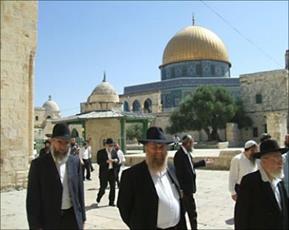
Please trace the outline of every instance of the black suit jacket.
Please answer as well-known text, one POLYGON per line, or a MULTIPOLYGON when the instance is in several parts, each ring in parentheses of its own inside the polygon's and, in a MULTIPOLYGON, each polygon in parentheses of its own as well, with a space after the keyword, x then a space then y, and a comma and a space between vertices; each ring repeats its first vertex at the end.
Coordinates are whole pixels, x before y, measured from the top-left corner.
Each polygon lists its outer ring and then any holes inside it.
MULTIPOLYGON (((27 216, 30 229, 35 229, 39 228, 46 229, 55 229, 59 228, 61 216, 62 192, 62 184, 54 161, 51 153, 49 153, 32 161, 30 167, 26 202, 27 216)), ((82 229, 83 223, 86 219, 85 210, 83 180, 80 161, 78 156, 69 155, 66 165, 66 172, 68 176, 68 181, 69 191, 75 215, 79 228, 82 229)))
MULTIPOLYGON (((107 173, 109 168, 109 164, 107 163, 108 157, 106 149, 105 148, 100 150, 97 153, 97 162, 99 165, 99 177, 103 177, 107 176, 107 173)), ((115 163, 113 163, 113 169, 116 170, 118 163, 119 162, 116 151, 113 150, 111 154, 112 159, 117 159, 118 160, 117 162, 115 163)))
MULTIPOLYGON (((178 151, 175 154, 174 159, 174 163, 177 177, 181 188, 185 194, 191 194, 196 192, 196 174, 194 169, 192 169, 189 159, 187 155, 183 150, 181 146, 178 151)), ((206 166, 206 164, 204 160, 200 160, 202 161, 195 162, 191 161, 193 162, 193 167, 196 168, 206 166)))
MULTIPOLYGON (((122 174, 117 204, 122 219, 127 225, 131 229, 157 229, 158 200, 158 196, 152 179, 146 163, 144 160, 143 162, 139 163, 124 171, 122 174)), ((187 229, 185 220, 184 211, 181 204, 181 217, 180 221, 178 225, 180 229, 187 229)), ((179 191, 177 180, 172 171, 168 168, 171 178, 179 191)))
POLYGON ((264 182, 261 177, 260 171, 259 170, 243 177, 240 186, 240 191, 236 202, 235 211, 235 229, 288 229, 288 203, 289 201, 285 191, 284 183, 282 182, 278 185, 281 197, 283 195, 282 212, 279 208, 273 191, 269 182, 264 182))

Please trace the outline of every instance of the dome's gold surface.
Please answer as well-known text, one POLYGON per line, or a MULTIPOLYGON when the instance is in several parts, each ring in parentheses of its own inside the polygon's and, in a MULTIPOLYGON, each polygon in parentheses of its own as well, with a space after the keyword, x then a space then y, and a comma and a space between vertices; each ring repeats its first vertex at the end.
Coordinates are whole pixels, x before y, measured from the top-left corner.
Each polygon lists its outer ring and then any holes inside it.
POLYGON ((168 43, 164 51, 163 57, 163 61, 162 65, 184 61, 197 60, 211 60, 222 61, 226 62, 230 64, 228 54, 225 46, 221 39, 217 35, 211 31, 205 28, 198 26, 193 25, 185 28, 176 34, 168 43))

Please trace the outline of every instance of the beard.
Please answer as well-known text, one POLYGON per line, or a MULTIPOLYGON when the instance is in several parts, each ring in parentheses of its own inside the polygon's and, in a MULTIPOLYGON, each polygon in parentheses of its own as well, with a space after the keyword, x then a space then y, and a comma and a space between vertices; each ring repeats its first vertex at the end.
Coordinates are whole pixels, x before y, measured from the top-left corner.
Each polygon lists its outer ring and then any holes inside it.
POLYGON ((165 154, 161 154, 161 156, 158 155, 154 155, 146 154, 146 161, 149 168, 150 169, 155 172, 159 172, 165 169, 167 165, 167 153, 165 154))
POLYGON ((281 169, 282 170, 277 170, 273 172, 269 172, 269 173, 273 178, 277 178, 280 179, 284 177, 283 170, 281 169))
POLYGON ((53 152, 53 153, 55 160, 59 162, 62 161, 66 156, 67 158, 67 156, 69 152, 68 150, 64 152, 58 151, 54 148, 52 146, 53 152))

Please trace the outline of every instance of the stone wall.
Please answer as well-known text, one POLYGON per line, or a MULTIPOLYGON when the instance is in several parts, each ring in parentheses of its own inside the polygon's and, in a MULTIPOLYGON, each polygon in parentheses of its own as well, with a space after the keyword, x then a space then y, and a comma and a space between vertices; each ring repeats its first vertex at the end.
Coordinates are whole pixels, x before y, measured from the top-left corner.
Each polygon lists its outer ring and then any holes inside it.
POLYGON ((38 5, 37 1, 1 1, 1 162, 1 190, 26 186, 29 161, 32 157, 33 147, 34 109, 33 102, 34 62, 36 46, 37 26, 37 17, 38 5))
POLYGON ((288 123, 288 102, 289 98, 288 89, 288 70, 282 69, 280 70, 276 70, 249 74, 245 74, 240 76, 241 89, 240 90, 242 99, 244 104, 245 111, 249 117, 250 116, 253 121, 253 128, 242 130, 242 140, 251 139, 259 140, 259 136, 264 132, 268 132, 282 144, 286 131, 286 127, 288 123))
POLYGON ((121 128, 120 124, 120 120, 113 118, 112 119, 108 118, 109 119, 95 119, 87 120, 85 123, 86 136, 85 138, 87 139, 91 137, 92 155, 92 159, 95 163, 96 157, 96 152, 101 149, 104 148, 103 144, 103 140, 104 140, 110 137, 111 138, 116 142, 120 143, 121 128))
POLYGON ((152 113, 156 113, 161 112, 161 100, 160 91, 154 91, 152 92, 148 92, 136 94, 128 95, 120 95, 120 100, 122 103, 127 102, 129 107, 129 111, 132 111, 133 109, 133 104, 136 100, 140 103, 141 107, 141 111, 144 112, 144 105, 146 100, 149 99, 152 101, 152 113))

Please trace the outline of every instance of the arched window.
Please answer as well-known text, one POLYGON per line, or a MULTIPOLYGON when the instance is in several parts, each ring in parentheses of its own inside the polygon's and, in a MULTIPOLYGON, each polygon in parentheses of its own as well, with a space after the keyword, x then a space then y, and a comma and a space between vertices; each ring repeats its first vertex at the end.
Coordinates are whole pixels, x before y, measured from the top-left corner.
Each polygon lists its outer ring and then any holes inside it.
POLYGON ((144 112, 147 113, 152 113, 152 102, 150 98, 149 98, 145 100, 144 105, 144 112))
POLYGON ((47 115, 47 119, 51 119, 51 118, 50 114, 48 117, 47 115))
POLYGON ((128 102, 126 101, 124 101, 123 108, 123 109, 125 112, 129 112, 130 111, 128 102))
POLYGON ((79 137, 79 133, 78 133, 77 129, 73 128, 71 132, 71 137, 75 138, 79 137))
POLYGON ((133 103, 133 110, 132 108, 133 112, 141 112, 141 106, 138 100, 135 100, 133 103))
POLYGON ((38 121, 39 119, 39 117, 37 116, 35 116, 35 120, 38 121))

